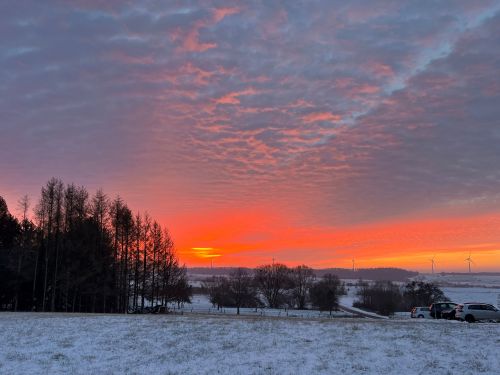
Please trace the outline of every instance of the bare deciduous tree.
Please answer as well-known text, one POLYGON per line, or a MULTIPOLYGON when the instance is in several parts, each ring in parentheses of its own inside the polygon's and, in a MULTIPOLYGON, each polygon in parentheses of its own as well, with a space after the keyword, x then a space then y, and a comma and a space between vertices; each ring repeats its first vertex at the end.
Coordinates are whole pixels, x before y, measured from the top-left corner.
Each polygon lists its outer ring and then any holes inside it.
POLYGON ((266 300, 269 307, 274 308, 278 308, 284 304, 285 300, 285 291, 289 290, 292 284, 291 273, 290 269, 286 265, 278 263, 268 265, 264 265, 256 268, 254 278, 255 283, 259 290, 266 300))
POLYGON ((315 277, 314 271, 310 267, 303 265, 293 268, 291 275, 293 283, 293 295, 295 306, 299 309, 305 309, 307 300, 309 290, 312 285, 314 281, 315 277))

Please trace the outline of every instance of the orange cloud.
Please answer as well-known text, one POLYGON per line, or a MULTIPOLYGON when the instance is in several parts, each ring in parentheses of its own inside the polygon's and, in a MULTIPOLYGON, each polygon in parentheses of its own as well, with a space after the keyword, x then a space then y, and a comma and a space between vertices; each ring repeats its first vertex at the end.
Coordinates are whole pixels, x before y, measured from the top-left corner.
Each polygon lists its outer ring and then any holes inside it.
POLYGON ((209 247, 193 247, 194 248, 191 248, 192 252, 191 254, 197 257, 204 259, 208 258, 209 259, 219 257, 222 255, 218 254, 216 249, 209 247))

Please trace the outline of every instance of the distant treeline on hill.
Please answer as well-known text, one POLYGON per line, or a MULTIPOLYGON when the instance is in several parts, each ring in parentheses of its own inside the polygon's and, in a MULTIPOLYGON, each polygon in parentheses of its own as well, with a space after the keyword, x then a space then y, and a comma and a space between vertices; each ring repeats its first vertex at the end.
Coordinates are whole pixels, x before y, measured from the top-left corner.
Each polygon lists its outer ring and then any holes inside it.
MULTIPOLYGON (((326 269, 314 269, 314 272, 317 277, 321 277, 327 274, 332 274, 337 276, 341 279, 362 279, 378 281, 384 280, 391 281, 399 281, 403 282, 408 280, 413 277, 417 276, 419 272, 410 271, 398 268, 374 268, 358 269, 354 271, 352 269, 338 268, 330 268, 326 269)), ((211 276, 219 276, 228 275, 237 269, 236 267, 216 267, 212 268, 206 267, 192 267, 188 269, 188 275, 193 279, 196 275, 211 276)), ((244 268, 248 271, 252 271, 252 268, 244 268)))

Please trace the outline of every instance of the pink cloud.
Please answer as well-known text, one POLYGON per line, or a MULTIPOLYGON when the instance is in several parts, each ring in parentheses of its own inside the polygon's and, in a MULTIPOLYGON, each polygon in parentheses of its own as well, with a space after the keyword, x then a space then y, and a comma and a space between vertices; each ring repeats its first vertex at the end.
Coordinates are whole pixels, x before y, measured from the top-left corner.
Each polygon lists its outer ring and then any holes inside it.
POLYGON ((394 71, 390 65, 379 62, 372 62, 367 64, 367 69, 369 70, 378 77, 392 77, 395 75, 394 71))
POLYGON ((311 123, 319 121, 324 121, 337 122, 341 120, 343 118, 339 115, 337 115, 330 112, 314 112, 316 113, 311 113, 302 117, 302 121, 306 123, 311 123))
POLYGON ((314 107, 314 104, 310 102, 303 99, 299 99, 288 105, 289 108, 295 108, 310 107, 314 107))
POLYGON ((204 70, 196 66, 190 62, 188 62, 180 68, 181 74, 187 75, 191 77, 195 83, 199 85, 204 86, 208 84, 210 79, 214 74, 214 72, 204 70))
POLYGON ((240 13, 240 9, 235 7, 227 7, 225 8, 219 8, 214 10, 213 12, 213 16, 215 23, 217 23, 227 16, 234 14, 240 13))
POLYGON ((239 96, 243 96, 250 95, 254 95, 258 93, 258 91, 252 88, 251 88, 240 91, 234 92, 232 92, 227 94, 223 96, 216 100, 216 104, 231 104, 235 105, 240 104, 239 96))
POLYGON ((199 40, 199 33, 200 29, 207 26, 207 21, 202 20, 195 23, 194 27, 188 31, 183 40, 182 47, 183 52, 203 52, 209 49, 218 47, 216 43, 201 43, 199 40))
POLYGON ((201 29, 211 27, 218 23, 227 16, 238 13, 241 10, 234 8, 219 8, 214 10, 212 14, 212 19, 203 19, 199 20, 186 32, 182 30, 177 30, 173 35, 173 39, 181 39, 182 43, 179 49, 183 52, 203 52, 217 47, 217 43, 206 43, 200 42, 199 38, 201 29))
POLYGON ((356 87, 351 91, 356 94, 374 94, 379 92, 380 90, 380 88, 378 86, 366 84, 364 84, 356 87))

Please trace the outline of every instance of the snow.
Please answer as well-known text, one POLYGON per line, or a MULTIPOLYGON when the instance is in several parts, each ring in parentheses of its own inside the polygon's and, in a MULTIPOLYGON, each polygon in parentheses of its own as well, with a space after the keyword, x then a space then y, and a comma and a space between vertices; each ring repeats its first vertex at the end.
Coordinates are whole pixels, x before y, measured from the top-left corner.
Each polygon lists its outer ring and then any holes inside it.
POLYGON ((494 306, 499 305, 500 308, 500 288, 489 288, 473 287, 469 288, 453 287, 442 287, 444 294, 452 301, 457 303, 470 302, 477 302, 488 303, 494 305, 494 306))
MULTIPOLYGON (((333 311, 331 315, 328 311, 321 312, 317 310, 305 310, 287 309, 283 308, 279 309, 263 308, 240 308, 240 314, 246 316, 286 317, 315 318, 327 318, 352 317, 354 314, 343 311, 333 311)), ((178 308, 176 304, 169 305, 170 310, 176 313, 209 314, 222 315, 234 315, 238 312, 236 308, 225 307, 218 309, 211 304, 207 295, 195 294, 193 296, 191 304, 187 304, 180 308, 178 308)))
POLYGON ((417 278, 424 281, 436 283, 443 291, 447 297, 454 302, 458 303, 469 302, 480 302, 500 306, 500 275, 468 274, 420 274, 417 278))
POLYGON ((386 316, 381 315, 371 312, 365 310, 350 306, 346 306, 349 310, 350 311, 356 312, 366 317, 368 317, 380 319, 390 319, 386 316))
POLYGON ((357 294, 356 296, 357 291, 357 287, 355 286, 350 286, 346 288, 346 295, 341 296, 339 300, 339 304, 346 306, 353 306, 354 301, 357 299, 357 294))
POLYGON ((377 320, 348 318, 324 319, 218 316, 196 314, 172 315, 101 315, 79 314, 5 313, 0 313, 0 374, 42 373, 59 374, 146 374, 330 374, 334 373, 401 374, 440 373, 483 374, 498 374, 500 359, 498 352, 500 341, 500 324, 489 323, 471 324, 449 321, 419 320, 377 320))
POLYGON ((446 284, 450 284, 456 286, 470 286, 489 287, 493 287, 500 288, 500 274, 492 274, 490 275, 469 273, 455 274, 440 273, 430 274, 422 273, 417 276, 413 279, 436 283, 445 286, 446 284))

